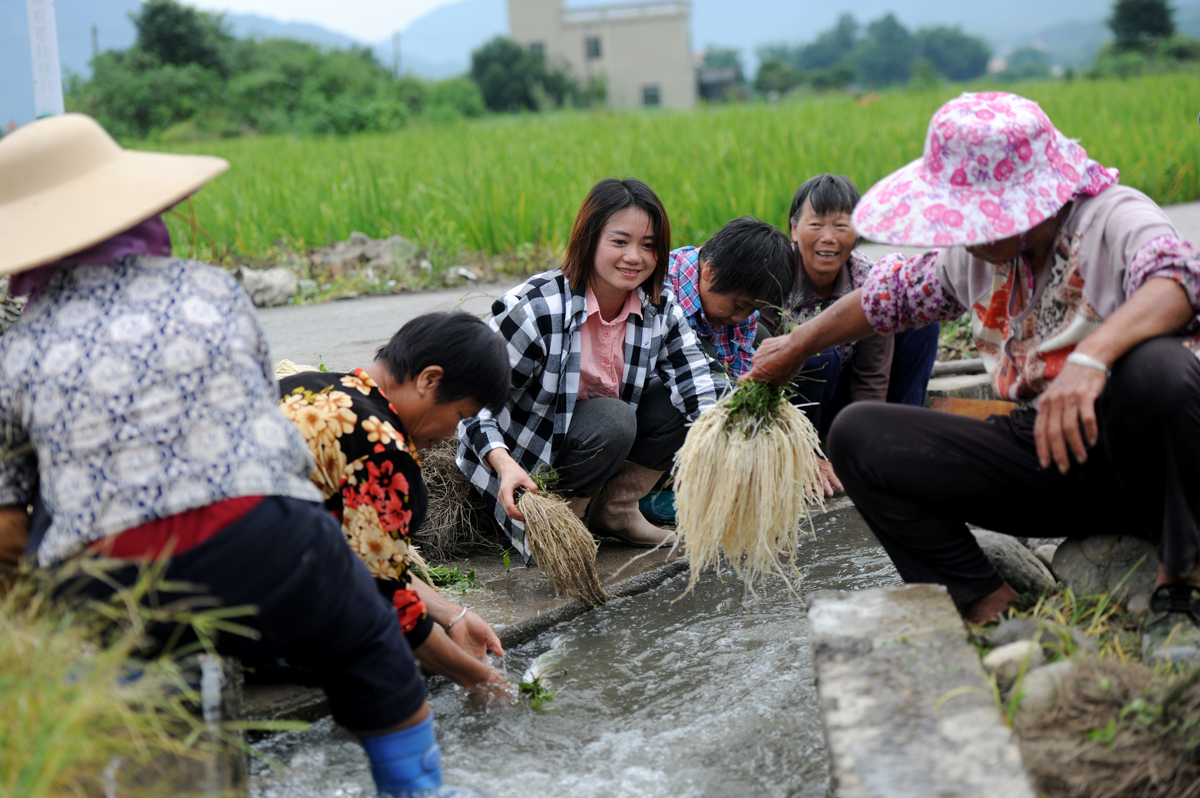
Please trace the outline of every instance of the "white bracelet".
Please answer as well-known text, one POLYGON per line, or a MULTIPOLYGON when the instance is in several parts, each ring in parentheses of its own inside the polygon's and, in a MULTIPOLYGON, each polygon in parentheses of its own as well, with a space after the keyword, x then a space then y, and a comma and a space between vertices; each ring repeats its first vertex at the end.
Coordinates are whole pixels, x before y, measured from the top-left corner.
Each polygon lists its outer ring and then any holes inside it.
POLYGON ((1066 359, 1067 363, 1090 368, 1104 372, 1107 377, 1111 377, 1111 369, 1100 360, 1079 352, 1071 352, 1066 359))
POLYGON ((468 610, 464 607, 457 617, 456 617, 445 626, 446 633, 450 631, 455 623, 456 623, 464 617, 468 610))

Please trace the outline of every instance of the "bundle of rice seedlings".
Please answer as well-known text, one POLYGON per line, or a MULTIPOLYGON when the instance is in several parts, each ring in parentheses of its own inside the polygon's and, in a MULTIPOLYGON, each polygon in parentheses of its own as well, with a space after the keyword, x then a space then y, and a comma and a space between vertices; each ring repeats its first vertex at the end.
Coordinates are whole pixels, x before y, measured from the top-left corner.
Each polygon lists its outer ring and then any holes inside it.
POLYGON ((285 359, 275 364, 274 369, 276 379, 279 380, 285 377, 305 372, 319 371, 318 367, 296 364, 289 360, 285 359))
POLYGON ((477 540, 483 531, 491 528, 492 523, 482 497, 472 486, 455 461, 458 439, 452 435, 422 454, 422 476, 428 490, 428 507, 424 520, 414 535, 434 561, 449 560, 467 544, 477 540))
POLYGON ((814 500, 823 508, 818 462, 821 455, 817 432, 804 414, 786 400, 783 389, 763 383, 743 383, 700 416, 689 431, 684 446, 676 453, 674 469, 677 528, 676 548, 683 547, 692 570, 685 594, 694 587, 705 565, 717 566, 723 553, 750 592, 769 574, 777 574, 794 590, 801 576, 795 562, 802 525, 814 500))
POLYGON ((562 497, 553 493, 552 489, 557 478, 552 469, 545 469, 531 475, 540 490, 536 493, 525 491, 516 502, 524 516, 525 540, 535 563, 547 574, 557 594, 563 592, 598 604, 606 602, 608 597, 600 582, 596 568, 596 555, 598 543, 587 528, 562 497))

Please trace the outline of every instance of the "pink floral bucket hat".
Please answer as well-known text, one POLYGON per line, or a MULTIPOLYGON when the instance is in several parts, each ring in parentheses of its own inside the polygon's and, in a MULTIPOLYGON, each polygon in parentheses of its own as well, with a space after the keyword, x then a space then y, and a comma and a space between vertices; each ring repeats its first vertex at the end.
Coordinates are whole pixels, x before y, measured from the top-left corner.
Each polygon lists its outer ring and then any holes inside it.
POLYGON ((998 92, 966 93, 942 106, 930 120, 923 156, 880 181, 863 196, 853 215, 854 228, 865 239, 898 246, 935 247, 967 246, 992 242, 1026 232, 1053 215, 1079 193, 1094 195, 1118 181, 1118 172, 1088 158, 1084 148, 1058 131, 1036 102, 1013 94, 998 92))

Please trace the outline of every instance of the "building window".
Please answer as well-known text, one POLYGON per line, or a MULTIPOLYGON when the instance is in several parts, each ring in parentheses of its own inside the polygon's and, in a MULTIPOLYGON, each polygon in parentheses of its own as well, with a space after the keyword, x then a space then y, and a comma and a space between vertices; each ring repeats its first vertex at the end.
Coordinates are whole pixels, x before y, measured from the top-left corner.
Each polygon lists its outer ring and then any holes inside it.
POLYGON ((599 37, 588 37, 585 42, 586 48, 586 56, 589 60, 593 60, 601 58, 601 41, 599 37))
POLYGON ((644 106, 658 106, 661 104, 660 95, 660 87, 657 85, 647 85, 643 87, 643 102, 644 106))
POLYGON ((543 42, 533 42, 529 44, 529 52, 535 56, 544 63, 545 57, 545 46, 543 42))

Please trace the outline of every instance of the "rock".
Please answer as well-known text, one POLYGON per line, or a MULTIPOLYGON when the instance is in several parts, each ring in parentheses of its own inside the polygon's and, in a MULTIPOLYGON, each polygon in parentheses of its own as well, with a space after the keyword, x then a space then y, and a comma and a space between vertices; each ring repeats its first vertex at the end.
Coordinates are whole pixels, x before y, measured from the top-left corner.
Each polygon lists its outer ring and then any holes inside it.
POLYGON ((977 541, 986 555, 1009 585, 1019 593, 1027 593, 1040 594, 1054 587, 1056 582, 1050 571, 1027 549, 1013 537, 981 529, 971 529, 977 541))
POLYGON ((284 267, 277 267, 265 270, 255 270, 240 266, 235 275, 257 307, 268 307, 286 304, 299 290, 299 282, 294 272, 284 267))
POLYGON ((1079 595, 1084 595, 1103 592, 1114 593, 1118 599, 1126 602, 1131 611, 1136 613, 1146 611, 1157 573, 1158 561, 1154 547, 1147 541, 1133 536, 1111 535, 1096 535, 1091 537, 1065 541, 1055 552, 1052 567, 1055 576, 1079 595))
POLYGON ((1073 671, 1075 664, 1072 660, 1061 660, 1027 672, 1022 685, 1023 696, 1018 705, 1018 713, 1023 714, 1041 714, 1053 708, 1066 678, 1073 671))
POLYGON ((334 277, 356 272, 364 265, 386 271, 396 266, 408 263, 417 253, 417 245, 401 236, 394 235, 382 240, 373 239, 362 232, 354 231, 347 240, 312 250, 309 254, 309 262, 316 271, 334 277))
POLYGON ((1052 564, 1054 555, 1059 546, 1052 544, 1043 544, 1033 550, 1034 556, 1048 568, 1053 572, 1052 564))
POLYGON ((417 253, 417 246, 410 241, 398 235, 394 235, 380 241, 367 238, 367 242, 363 248, 363 257, 370 264, 376 266, 393 266, 406 263, 417 253))
POLYGON ((980 637, 986 646, 997 648, 1019 641, 1037 639, 1046 654, 1063 649, 1064 639, 1069 635, 1075 649, 1088 652, 1095 652, 1098 648, 1097 644, 1080 630, 1075 628, 1066 629, 1058 623, 1048 620, 1029 617, 1006 619, 994 629, 980 637))
POLYGON ((996 676, 998 683, 1003 690, 1013 684, 1023 668, 1028 672, 1041 666, 1044 661, 1042 646, 1028 640, 1021 640, 1000 647, 992 651, 983 658, 982 663, 984 670, 996 676))

